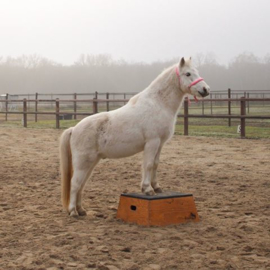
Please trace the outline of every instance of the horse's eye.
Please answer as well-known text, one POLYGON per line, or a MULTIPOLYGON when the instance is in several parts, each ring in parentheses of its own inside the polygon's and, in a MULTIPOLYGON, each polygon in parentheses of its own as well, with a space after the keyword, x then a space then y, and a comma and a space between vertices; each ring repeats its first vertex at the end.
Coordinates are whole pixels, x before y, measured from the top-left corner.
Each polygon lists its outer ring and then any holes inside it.
POLYGON ((187 71, 186 76, 190 77, 188 76, 190 76, 192 75, 188 72, 187 71))

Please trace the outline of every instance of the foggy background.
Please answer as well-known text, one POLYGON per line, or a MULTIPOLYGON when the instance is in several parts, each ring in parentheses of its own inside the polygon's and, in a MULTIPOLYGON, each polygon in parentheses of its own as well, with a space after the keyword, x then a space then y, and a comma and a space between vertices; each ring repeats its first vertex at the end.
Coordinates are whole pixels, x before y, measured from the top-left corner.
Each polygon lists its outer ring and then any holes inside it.
POLYGON ((167 1, 151 0, 79 0, 75 1, 65 0, 48 0, 44 1, 26 0, 0 0, 0 94, 7 93, 13 94, 26 93, 87 93, 96 91, 101 92, 140 92, 165 68, 179 61, 182 56, 192 57, 202 76, 214 91, 230 88, 237 90, 270 90, 270 15, 270 2, 266 0, 228 0, 224 1, 210 0, 167 1))

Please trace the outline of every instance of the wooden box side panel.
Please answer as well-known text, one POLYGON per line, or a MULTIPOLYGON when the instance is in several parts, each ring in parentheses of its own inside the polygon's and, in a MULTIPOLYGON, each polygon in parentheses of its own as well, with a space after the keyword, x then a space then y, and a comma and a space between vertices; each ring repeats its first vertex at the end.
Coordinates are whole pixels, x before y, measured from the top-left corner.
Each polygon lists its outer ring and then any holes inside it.
POLYGON ((143 225, 148 226, 149 224, 149 201, 140 199, 122 196, 121 195, 117 214, 117 218, 127 222, 137 223, 139 225, 143 225))
POLYGON ((169 199, 157 200, 151 201, 149 208, 150 221, 150 225, 163 226, 173 224, 184 223, 189 221, 193 221, 198 222, 199 218, 193 196, 188 197, 174 198, 169 199))

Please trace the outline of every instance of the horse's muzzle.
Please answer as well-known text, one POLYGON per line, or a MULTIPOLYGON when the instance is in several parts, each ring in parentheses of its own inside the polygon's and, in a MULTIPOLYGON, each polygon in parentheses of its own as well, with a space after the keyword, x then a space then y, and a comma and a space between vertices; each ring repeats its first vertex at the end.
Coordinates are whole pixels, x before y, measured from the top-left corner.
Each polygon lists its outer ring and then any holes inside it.
POLYGON ((199 91, 198 91, 201 96, 204 97, 208 96, 209 94, 209 90, 205 87, 203 87, 203 90, 199 91))

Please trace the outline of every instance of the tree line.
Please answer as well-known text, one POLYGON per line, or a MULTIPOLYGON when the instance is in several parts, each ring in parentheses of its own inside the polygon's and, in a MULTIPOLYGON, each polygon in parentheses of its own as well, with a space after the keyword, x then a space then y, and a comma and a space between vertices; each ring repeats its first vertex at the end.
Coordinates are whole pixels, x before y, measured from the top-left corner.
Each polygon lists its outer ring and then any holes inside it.
MULTIPOLYGON (((135 62, 137 63, 129 63, 124 60, 114 60, 110 55, 104 54, 98 55, 82 55, 71 65, 63 65, 53 61, 37 55, 32 55, 16 57, 0 57, 0 94, 19 94, 46 93, 89 93, 96 92, 139 92, 149 85, 152 80, 167 67, 179 61, 179 59, 173 59, 166 61, 158 61, 151 63, 135 62)), ((212 90, 225 90, 229 88, 236 90, 270 90, 270 54, 261 59, 251 53, 242 53, 230 61, 228 65, 220 65, 213 54, 197 54, 192 58, 198 68, 201 76, 205 79, 210 86, 212 90)))

